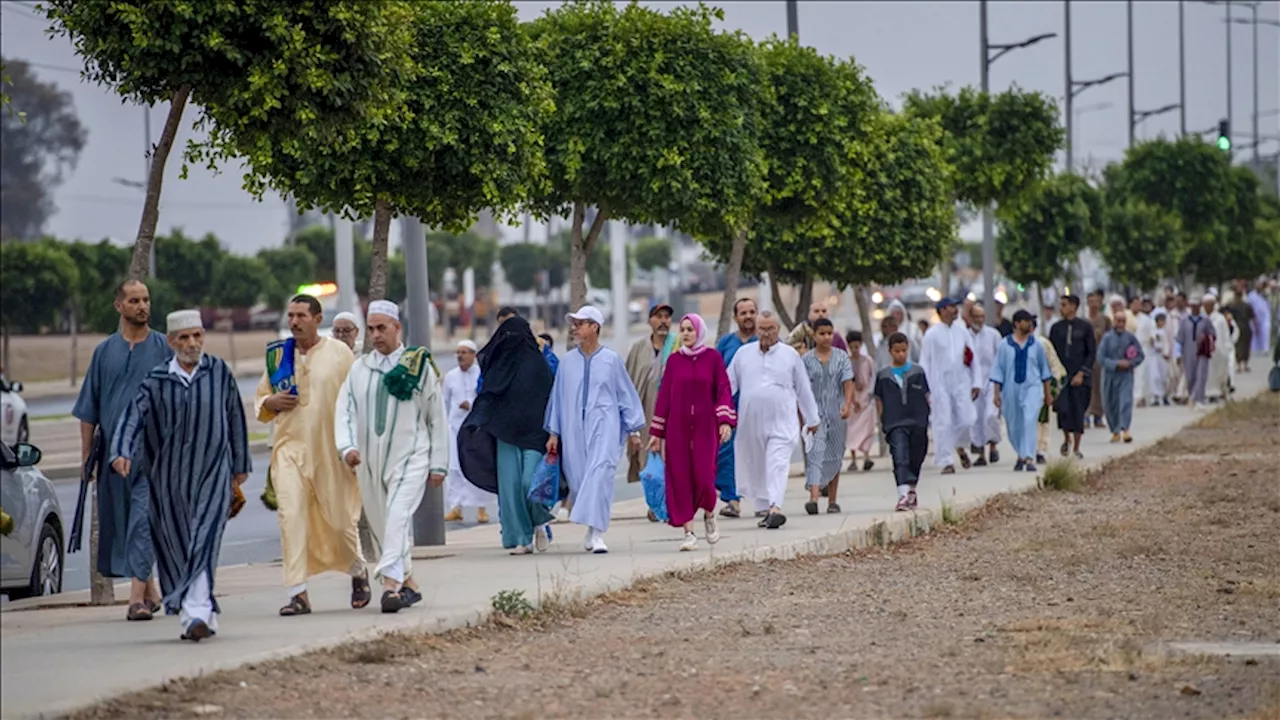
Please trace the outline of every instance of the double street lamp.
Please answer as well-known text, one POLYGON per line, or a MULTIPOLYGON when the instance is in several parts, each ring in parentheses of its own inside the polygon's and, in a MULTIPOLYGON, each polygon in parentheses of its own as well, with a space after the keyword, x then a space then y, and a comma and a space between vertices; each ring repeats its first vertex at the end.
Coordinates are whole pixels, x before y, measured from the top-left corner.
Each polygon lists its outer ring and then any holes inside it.
MULTIPOLYGON (((989 93, 989 67, 997 60, 1012 51, 1029 47, 1043 41, 1057 37, 1057 33, 1044 33, 1016 43, 1000 44, 990 43, 988 39, 988 0, 980 0, 981 91, 984 95, 989 93)), ((994 222, 990 206, 983 207, 983 234, 982 253, 984 286, 987 290, 983 302, 988 322, 994 323, 996 316, 993 289, 995 285, 994 273, 995 259, 994 236, 994 222)), ((950 293, 950 288, 941 288, 944 295, 950 293)))
POLYGON ((1280 28, 1280 20, 1276 20, 1258 17, 1259 2, 1254 1, 1250 3, 1240 3, 1252 8, 1252 19, 1230 17, 1230 6, 1228 5, 1228 16, 1225 21, 1228 25, 1228 39, 1230 32, 1230 24, 1237 24, 1252 25, 1253 67, 1253 83, 1252 90, 1253 98, 1252 131, 1254 137, 1253 152, 1253 161, 1256 166, 1261 161, 1258 150, 1259 126, 1259 77, 1258 56, 1259 52, 1258 39, 1258 26, 1263 24, 1280 28))
POLYGON ((1120 72, 1089 80, 1077 81, 1072 77, 1072 56, 1070 0, 1064 0, 1064 35, 1065 57, 1065 107, 1064 116, 1066 127, 1065 165, 1067 172, 1071 172, 1074 166, 1073 161, 1073 121, 1074 115, 1073 108, 1074 98, 1087 89, 1105 84, 1123 77, 1128 77, 1128 73, 1120 72))

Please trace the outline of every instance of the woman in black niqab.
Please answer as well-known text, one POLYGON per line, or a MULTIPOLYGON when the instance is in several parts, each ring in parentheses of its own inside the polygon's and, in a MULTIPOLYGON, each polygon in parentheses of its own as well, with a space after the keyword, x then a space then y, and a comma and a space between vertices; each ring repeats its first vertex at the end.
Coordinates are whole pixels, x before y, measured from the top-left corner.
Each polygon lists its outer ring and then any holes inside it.
POLYGON ((548 437, 544 429, 545 411, 554 379, 528 322, 519 315, 502 322, 495 335, 477 355, 481 373, 481 388, 460 430, 457 443, 460 467, 466 477, 473 485, 490 492, 498 492, 497 465, 496 461, 498 440, 524 450, 543 451, 548 437))

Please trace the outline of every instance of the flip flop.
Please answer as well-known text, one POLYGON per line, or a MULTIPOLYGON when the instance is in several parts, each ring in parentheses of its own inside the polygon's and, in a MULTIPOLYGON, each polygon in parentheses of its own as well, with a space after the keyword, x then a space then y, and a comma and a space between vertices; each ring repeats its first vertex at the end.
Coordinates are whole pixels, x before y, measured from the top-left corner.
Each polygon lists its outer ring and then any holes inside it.
POLYGON ((810 501, 805 503, 804 507, 807 514, 810 515, 814 515, 818 514, 818 503, 815 501, 810 501))
POLYGON ((842 512, 842 511, 838 503, 830 503, 827 508, 827 514, 837 514, 842 512))
POLYGON ((770 513, 766 518, 766 522, 765 527, 768 529, 778 529, 784 525, 787 519, 785 515, 779 512, 780 513, 770 513))
POLYGON ((399 592, 387 590, 381 595, 381 612, 388 614, 393 614, 406 607, 404 599, 399 592))
POLYGON ((181 640, 188 640, 194 642, 198 642, 203 639, 211 637, 214 633, 204 621, 197 619, 190 622, 184 632, 180 637, 181 640))
POLYGON ((731 504, 727 504, 719 510, 719 514, 723 517, 730 518, 737 518, 741 517, 740 511, 735 509, 731 504))
POLYGON ((405 607, 409 607, 421 601, 422 597, 421 593, 415 589, 403 586, 400 593, 405 607))

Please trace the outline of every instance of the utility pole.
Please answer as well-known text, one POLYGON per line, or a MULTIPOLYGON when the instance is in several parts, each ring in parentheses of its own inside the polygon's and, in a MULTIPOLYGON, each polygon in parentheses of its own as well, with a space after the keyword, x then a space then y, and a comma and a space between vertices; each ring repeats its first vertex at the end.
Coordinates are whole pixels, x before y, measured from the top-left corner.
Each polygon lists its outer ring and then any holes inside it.
POLYGON ((1252 127, 1254 144, 1253 149, 1253 164, 1256 170, 1260 168, 1259 146, 1261 142, 1259 131, 1259 94, 1258 75, 1259 71, 1258 62, 1258 7, 1260 3, 1256 1, 1252 3, 1252 23, 1253 67, 1253 104, 1252 127))
POLYGON ((786 4, 787 14, 787 19, 788 37, 798 39, 798 4, 797 0, 787 0, 786 4))
MULTIPOLYGON (((406 279, 408 296, 406 343, 431 350, 433 330, 432 326, 428 274, 428 256, 422 224, 418 218, 401 217, 401 242, 406 262, 406 279)), ((443 487, 433 487, 428 483, 425 494, 413 515, 413 534, 415 546, 441 546, 446 544, 443 487)))
POLYGON ((1179 0, 1179 72, 1180 94, 1180 136, 1185 136, 1187 132, 1186 121, 1186 77, 1185 54, 1185 0, 1179 0))
POLYGON ((629 311, 628 307, 629 293, 627 281, 627 252, 628 239, 625 225, 622 221, 609 220, 605 229, 609 232, 610 252, 610 277, 614 333, 614 346, 620 353, 625 351, 625 343, 629 338, 629 311))
POLYGON ((1132 148, 1135 135, 1134 66, 1133 17, 1133 0, 1127 0, 1127 50, 1128 72, 1128 143, 1127 147, 1132 148))
POLYGON ((1072 76, 1072 56, 1070 0, 1064 0, 1064 40, 1065 96, 1064 119, 1066 127, 1065 169, 1068 174, 1073 171, 1073 99, 1075 92, 1072 76))
POLYGON ((353 225, 351 220, 331 215, 331 225, 334 235, 336 281, 338 286, 338 312, 354 312, 357 303, 355 279, 353 225))
MULTIPOLYGON (((1004 55, 1014 50, 1028 47, 1042 41, 1056 37, 1057 33, 1046 33, 1031 37, 1019 43, 993 44, 988 40, 987 0, 980 0, 980 49, 981 91, 986 96, 989 92, 989 66, 1004 55), (993 57, 990 53, 991 49, 999 50, 993 57)), ((983 244, 982 251, 984 284, 985 288, 984 308, 986 309, 988 322, 995 323, 994 292, 994 271, 995 259, 994 236, 994 221, 990 206, 983 207, 983 244)), ((949 282, 945 282, 946 287, 940 288, 941 293, 946 297, 950 292, 949 282)), ((949 270, 950 257, 945 257, 943 261, 943 271, 949 270)), ((949 280, 949 272, 942 272, 942 279, 949 280)))
MULTIPOLYGON (((1225 2, 1226 10, 1226 71, 1227 77, 1226 90, 1227 118, 1229 127, 1235 128, 1233 117, 1232 76, 1231 17, 1231 2, 1229 0, 1225 2)), ((1230 159, 1233 155, 1233 149, 1228 149, 1228 156, 1230 159)))

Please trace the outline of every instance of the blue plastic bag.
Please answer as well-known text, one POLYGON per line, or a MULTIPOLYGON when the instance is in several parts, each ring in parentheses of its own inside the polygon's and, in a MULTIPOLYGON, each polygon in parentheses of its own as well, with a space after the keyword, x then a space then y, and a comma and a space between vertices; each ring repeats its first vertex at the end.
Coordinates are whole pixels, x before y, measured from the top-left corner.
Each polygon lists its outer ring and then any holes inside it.
POLYGON ((648 508, 661 522, 667 522, 669 518, 666 505, 665 484, 665 467, 660 455, 656 453, 650 452, 645 466, 640 474, 640 478, 648 508))
POLYGON ((560 468, 558 454, 547 454, 539 462, 534 471, 527 497, 529 501, 550 508, 557 502, 560 482, 560 468))

